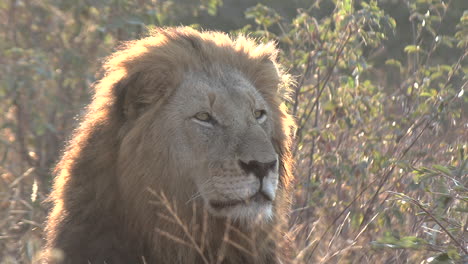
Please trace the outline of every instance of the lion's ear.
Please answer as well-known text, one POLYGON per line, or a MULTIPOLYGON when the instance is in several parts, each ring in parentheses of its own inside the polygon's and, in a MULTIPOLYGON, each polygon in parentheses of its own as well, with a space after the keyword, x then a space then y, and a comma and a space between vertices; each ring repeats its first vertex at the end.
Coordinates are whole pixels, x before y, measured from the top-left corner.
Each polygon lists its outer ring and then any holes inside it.
POLYGON ((136 73, 129 77, 124 78, 117 83, 114 87, 114 92, 116 95, 116 107, 118 112, 121 117, 127 120, 132 120, 137 118, 144 110, 145 104, 139 100, 139 96, 143 91, 143 85, 141 82, 141 73, 136 73))
POLYGON ((129 77, 122 78, 114 87, 114 92, 116 96, 116 103, 119 114, 126 120, 133 120, 139 117, 147 108, 150 105, 162 104, 170 95, 173 90, 172 87, 174 87, 178 84, 175 80, 181 79, 180 74, 175 70, 171 71, 164 69, 159 69, 159 71, 155 71, 150 74, 141 72, 132 73, 129 77), (174 77, 179 75, 179 78, 174 77))

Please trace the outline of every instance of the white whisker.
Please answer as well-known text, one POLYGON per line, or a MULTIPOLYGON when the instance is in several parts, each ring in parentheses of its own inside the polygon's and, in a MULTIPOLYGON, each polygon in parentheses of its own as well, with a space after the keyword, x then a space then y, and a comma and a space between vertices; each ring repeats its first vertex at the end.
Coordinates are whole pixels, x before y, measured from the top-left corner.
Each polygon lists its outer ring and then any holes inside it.
POLYGON ((202 195, 206 195, 211 193, 215 191, 213 190, 211 190, 207 192, 204 191, 208 189, 207 187, 209 187, 213 185, 212 181, 211 179, 207 179, 207 180, 199 185, 198 190, 189 200, 187 200, 186 204, 187 204, 196 199, 202 196, 202 195))

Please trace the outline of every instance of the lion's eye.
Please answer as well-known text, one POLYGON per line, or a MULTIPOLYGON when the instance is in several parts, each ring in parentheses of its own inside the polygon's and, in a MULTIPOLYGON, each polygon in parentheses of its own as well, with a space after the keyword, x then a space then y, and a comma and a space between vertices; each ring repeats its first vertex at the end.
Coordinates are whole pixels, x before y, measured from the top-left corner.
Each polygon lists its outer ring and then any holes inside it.
POLYGON ((263 122, 266 116, 266 111, 264 110, 257 110, 254 112, 254 116, 259 122, 263 122))
POLYGON ((201 112, 197 113, 194 117, 198 120, 204 122, 211 122, 213 119, 211 115, 209 113, 205 112, 201 112))

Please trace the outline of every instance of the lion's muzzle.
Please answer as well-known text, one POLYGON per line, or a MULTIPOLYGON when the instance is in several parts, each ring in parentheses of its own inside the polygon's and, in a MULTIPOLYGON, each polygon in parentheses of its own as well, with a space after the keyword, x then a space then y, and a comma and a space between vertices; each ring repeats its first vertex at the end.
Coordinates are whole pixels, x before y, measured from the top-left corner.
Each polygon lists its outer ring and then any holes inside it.
POLYGON ((230 216, 236 219, 255 219, 261 216, 271 217, 271 209, 275 199, 278 182, 279 173, 278 168, 279 166, 277 157, 271 161, 263 162, 256 160, 243 161, 242 159, 224 161, 210 168, 210 173, 212 177, 209 184, 203 190, 205 200, 214 213, 218 215, 230 216))

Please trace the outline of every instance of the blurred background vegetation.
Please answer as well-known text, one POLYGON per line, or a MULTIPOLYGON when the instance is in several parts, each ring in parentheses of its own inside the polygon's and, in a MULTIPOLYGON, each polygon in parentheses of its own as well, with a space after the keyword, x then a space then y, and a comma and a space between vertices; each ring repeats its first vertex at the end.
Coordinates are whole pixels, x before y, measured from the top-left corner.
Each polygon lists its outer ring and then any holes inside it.
POLYGON ((299 263, 468 263, 468 158, 468 97, 465 92, 468 86, 468 1, 464 0, 263 0, 134 0, 71 1, 51 0, 2 0, 0 7, 0 263, 30 263, 42 245, 43 222, 49 205, 45 202, 53 176, 51 170, 91 93, 90 85, 100 77, 99 64, 121 41, 143 37, 148 27, 187 25, 202 29, 220 30, 234 34, 245 33, 263 41, 274 40, 281 50, 280 61, 297 80, 288 106, 298 121, 297 142, 294 148, 296 184, 290 229, 299 263))

